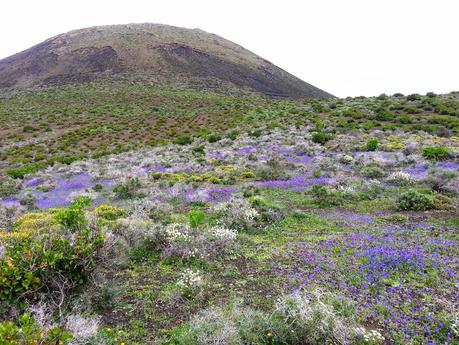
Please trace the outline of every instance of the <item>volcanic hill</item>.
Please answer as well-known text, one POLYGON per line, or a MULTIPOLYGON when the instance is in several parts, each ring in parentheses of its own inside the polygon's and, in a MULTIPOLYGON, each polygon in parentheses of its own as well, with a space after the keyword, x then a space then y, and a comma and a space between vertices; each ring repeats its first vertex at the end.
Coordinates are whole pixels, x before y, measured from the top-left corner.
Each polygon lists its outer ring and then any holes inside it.
POLYGON ((180 86, 224 92, 234 90, 265 95, 270 97, 291 98, 325 98, 331 95, 303 81, 244 48, 215 34, 211 34, 199 29, 189 29, 157 24, 128 24, 93 27, 72 31, 56 36, 15 55, 0 60, 0 89, 24 89, 86 83, 101 80, 121 80, 138 81, 154 84, 180 86))

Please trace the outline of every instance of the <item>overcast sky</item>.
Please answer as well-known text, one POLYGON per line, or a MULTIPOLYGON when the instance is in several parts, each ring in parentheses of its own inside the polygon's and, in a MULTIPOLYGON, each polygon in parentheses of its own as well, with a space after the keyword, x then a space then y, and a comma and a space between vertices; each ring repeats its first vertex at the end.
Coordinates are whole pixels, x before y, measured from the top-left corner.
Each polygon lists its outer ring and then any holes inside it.
POLYGON ((204 0, 132 0, 128 1, 98 0, 59 1, 55 0, 4 0, 0 8, 0 58, 4 58, 58 34, 74 29, 96 25, 152 22, 192 28, 198 27, 206 31, 220 35, 241 45, 300 78, 337 96, 378 95, 382 93, 424 93, 431 91, 439 93, 459 90, 459 0, 285 0, 281 1, 257 0, 232 1, 204 0))

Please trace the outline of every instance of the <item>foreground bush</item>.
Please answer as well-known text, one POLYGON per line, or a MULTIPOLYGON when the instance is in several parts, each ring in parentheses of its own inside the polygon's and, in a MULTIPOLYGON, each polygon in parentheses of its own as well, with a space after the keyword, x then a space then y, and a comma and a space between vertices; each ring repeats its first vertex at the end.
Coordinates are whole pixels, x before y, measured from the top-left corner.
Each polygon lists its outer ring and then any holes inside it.
POLYGON ((310 292, 302 291, 292 296, 288 295, 279 299, 271 313, 261 311, 235 305, 230 305, 222 308, 214 307, 203 311, 195 316, 186 324, 175 330, 172 343, 179 345, 230 344, 234 345, 253 344, 307 344, 312 345, 335 344, 377 344, 385 340, 378 332, 374 331, 369 332, 355 323, 353 307, 350 303, 331 294, 318 291, 310 292), (364 338, 373 341, 364 343, 364 338))
POLYGON ((19 317, 17 324, 11 321, 7 321, 0 323, 0 345, 20 345, 29 344, 52 345, 64 345, 72 340, 73 336, 60 327, 56 327, 46 330, 41 328, 30 313, 26 313, 19 317))
POLYGON ((2 245, 2 252, 0 258, 0 301, 8 301, 13 302, 19 299, 34 299, 39 292, 44 291, 48 292, 55 291, 62 293, 84 283, 95 266, 104 243, 103 233, 100 229, 89 227, 84 216, 84 207, 88 205, 88 199, 77 199, 68 208, 46 213, 36 213, 23 215, 15 224, 12 232, 0 231, 0 238, 2 245))
POLYGON ((402 193, 399 198, 397 203, 397 207, 399 210, 410 211, 408 210, 419 211, 423 211, 435 208, 434 207, 434 203, 432 197, 428 195, 419 192, 413 189, 411 189, 406 192, 402 193))

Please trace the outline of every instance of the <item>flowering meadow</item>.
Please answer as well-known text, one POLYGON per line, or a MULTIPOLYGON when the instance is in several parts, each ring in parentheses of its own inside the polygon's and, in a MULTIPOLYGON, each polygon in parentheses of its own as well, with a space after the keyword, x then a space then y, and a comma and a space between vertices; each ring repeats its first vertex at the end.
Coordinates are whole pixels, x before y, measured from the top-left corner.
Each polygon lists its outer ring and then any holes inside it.
POLYGON ((438 344, 459 344, 459 221, 458 214, 459 176, 459 93, 320 100, 267 100, 253 96, 228 96, 179 90, 145 90, 131 86, 125 88, 125 104, 110 86, 98 89, 77 87, 0 100, 0 117, 6 131, 0 147, 0 344, 312 344, 438 344), (65 131, 58 122, 49 130, 39 124, 62 115, 61 120, 75 121, 65 131), (18 126, 35 119, 36 128, 20 131, 18 126), (62 98, 75 107, 62 109, 62 98))

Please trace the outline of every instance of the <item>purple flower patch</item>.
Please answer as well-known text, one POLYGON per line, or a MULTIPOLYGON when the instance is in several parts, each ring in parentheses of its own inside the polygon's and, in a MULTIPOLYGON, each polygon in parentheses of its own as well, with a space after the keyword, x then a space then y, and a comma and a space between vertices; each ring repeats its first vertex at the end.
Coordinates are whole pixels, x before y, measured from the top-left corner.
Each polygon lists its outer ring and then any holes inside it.
POLYGON ((165 173, 167 170, 167 168, 161 165, 157 165, 153 167, 153 170, 157 171, 155 172, 165 173))
POLYGON ((208 197, 208 201, 215 204, 216 203, 225 202, 231 200, 232 196, 233 191, 234 192, 233 188, 212 188, 208 190, 207 191, 208 197))
POLYGON ((219 151, 215 151, 213 152, 209 152, 207 155, 208 158, 213 159, 222 160, 226 158, 227 158, 228 154, 227 152, 219 151))
POLYGON ((302 156, 287 157, 285 160, 288 162, 296 164, 309 165, 310 165, 312 161, 312 157, 305 155, 300 155, 302 156))
POLYGON ((11 207, 18 206, 20 205, 20 201, 18 197, 14 196, 9 196, 2 199, 0 199, 0 204, 6 207, 11 207))
POLYGON ((248 147, 243 147, 238 150, 239 153, 244 154, 249 154, 254 153, 258 151, 258 148, 254 146, 246 146, 248 147))
POLYGON ((435 165, 439 168, 445 169, 458 170, 459 170, 459 164, 452 162, 440 162, 435 165))
POLYGON ((40 185, 44 182, 43 179, 39 178, 33 178, 25 182, 25 187, 29 188, 34 187, 36 187, 40 185))
MULTIPOLYGON (((304 286, 320 286, 337 292, 354 300, 355 305, 361 316, 371 323, 377 324, 384 329, 391 343, 400 343, 400 337, 408 336, 415 339, 427 339, 426 344, 435 341, 442 344, 448 343, 449 329, 438 325, 443 323, 443 316, 431 302, 431 298, 453 301, 455 309, 459 307, 459 291, 454 288, 459 281, 458 241, 433 239, 415 233, 420 224, 409 224, 400 227, 388 228, 376 234, 356 233, 349 233, 313 243, 292 243, 294 253, 289 254, 296 258, 295 270, 290 267, 285 273, 280 269, 279 274, 287 274, 287 282, 294 291, 304 286)), ((350 217, 364 223, 371 220, 362 215, 350 217)), ((428 226, 423 224, 420 228, 428 234, 428 226)))
POLYGON ((428 165, 423 165, 418 167, 412 168, 405 170, 405 172, 411 175, 420 175, 424 173, 428 170, 428 165))
POLYGON ((71 193, 88 189, 93 187, 98 183, 102 185, 108 185, 110 181, 93 181, 91 175, 84 172, 83 172, 72 175, 69 179, 63 178, 62 174, 57 174, 54 176, 56 185, 52 190, 45 192, 37 192, 32 193, 37 200, 35 205, 41 208, 62 207, 69 205, 72 202, 69 199, 71 193))

